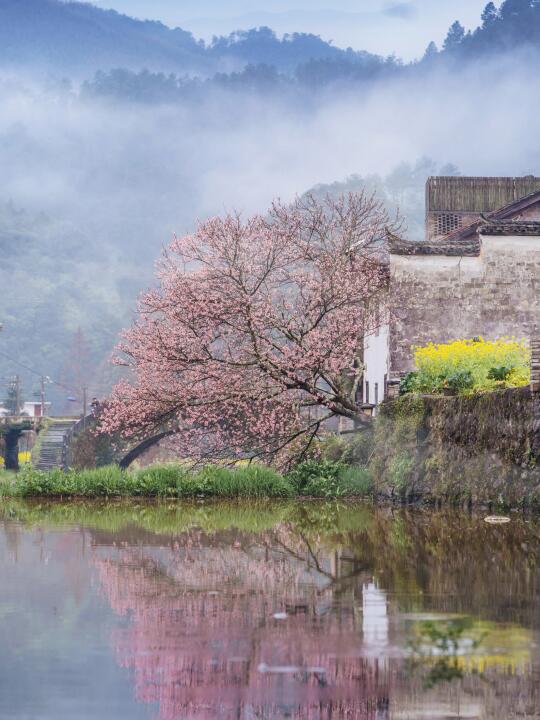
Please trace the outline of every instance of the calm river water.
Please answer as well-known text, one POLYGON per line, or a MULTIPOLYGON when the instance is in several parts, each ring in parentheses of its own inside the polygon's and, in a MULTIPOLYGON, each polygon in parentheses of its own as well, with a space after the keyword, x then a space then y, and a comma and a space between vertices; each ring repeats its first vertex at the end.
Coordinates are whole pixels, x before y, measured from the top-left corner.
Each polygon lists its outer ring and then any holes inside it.
POLYGON ((245 720, 288 718, 327 720, 355 719, 540 718, 540 521, 515 514, 508 525, 488 525, 482 517, 458 512, 376 509, 360 504, 239 504, 31 504, 5 501, 0 507, 0 719, 124 719, 194 720, 216 718, 245 720))

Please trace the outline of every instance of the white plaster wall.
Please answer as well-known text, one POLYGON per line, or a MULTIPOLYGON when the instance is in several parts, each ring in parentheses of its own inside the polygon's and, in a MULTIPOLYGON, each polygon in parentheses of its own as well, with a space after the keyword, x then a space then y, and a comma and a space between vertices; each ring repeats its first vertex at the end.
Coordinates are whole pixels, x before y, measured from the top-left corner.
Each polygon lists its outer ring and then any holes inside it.
POLYGON ((446 278, 453 277, 457 279, 460 274, 470 277, 481 277, 484 271, 484 263, 480 257, 429 256, 416 255, 410 256, 391 255, 391 268, 393 278, 398 279, 418 274, 420 276, 440 276, 446 278))
POLYGON ((489 235, 480 235, 482 251, 481 255, 486 254, 494 254, 498 255, 505 253, 513 256, 517 253, 526 252, 531 252, 540 253, 540 236, 513 236, 507 235, 503 236, 489 235))
POLYGON ((384 324, 379 330, 377 334, 369 335, 364 338, 364 385, 363 398, 364 402, 369 402, 375 405, 375 386, 378 385, 378 394, 377 403, 382 402, 384 398, 385 386, 385 379, 388 378, 390 357, 389 350, 389 324, 384 324), (366 391, 366 382, 369 383, 369 400, 366 391))
POLYGON ((32 418, 36 416, 36 403, 32 402, 24 402, 22 411, 24 415, 26 415, 32 418))
POLYGON ((499 236, 481 235, 481 251, 479 257, 409 256, 390 255, 391 287, 389 295, 390 319, 390 365, 392 375, 409 371, 413 366, 412 346, 429 342, 445 342, 458 338, 482 335, 490 340, 503 335, 529 339, 540 326, 540 236, 499 236))

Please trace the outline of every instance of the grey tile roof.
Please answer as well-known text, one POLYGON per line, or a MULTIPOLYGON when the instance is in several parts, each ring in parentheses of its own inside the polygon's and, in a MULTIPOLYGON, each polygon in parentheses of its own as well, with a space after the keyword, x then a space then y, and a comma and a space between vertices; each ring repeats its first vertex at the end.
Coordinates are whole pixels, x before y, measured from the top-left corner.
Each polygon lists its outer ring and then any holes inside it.
POLYGON ((477 256, 480 254, 481 244, 478 234, 464 240, 447 240, 445 237, 438 241, 411 241, 400 238, 388 232, 387 238, 388 250, 390 254, 398 255, 419 256, 453 256, 457 257, 468 256, 477 256))
POLYGON ((495 221, 482 223, 478 228, 479 235, 487 235, 520 236, 524 235, 529 236, 538 236, 540 239, 540 221, 514 221, 509 220, 505 221, 495 221))

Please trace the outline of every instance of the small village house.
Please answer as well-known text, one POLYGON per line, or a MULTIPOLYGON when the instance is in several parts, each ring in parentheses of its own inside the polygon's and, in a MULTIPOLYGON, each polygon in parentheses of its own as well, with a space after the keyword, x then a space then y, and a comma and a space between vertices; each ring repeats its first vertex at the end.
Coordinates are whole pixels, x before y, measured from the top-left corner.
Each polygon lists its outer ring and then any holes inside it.
POLYGON ((387 318, 378 333, 364 339, 364 362, 363 401, 377 406, 386 396, 389 380, 395 380, 412 369, 412 346, 481 335, 489 339, 505 336, 530 339, 540 330, 540 177, 522 177, 430 177, 426 185, 426 236, 424 240, 414 241, 388 234, 386 241, 390 277, 386 303, 387 318))

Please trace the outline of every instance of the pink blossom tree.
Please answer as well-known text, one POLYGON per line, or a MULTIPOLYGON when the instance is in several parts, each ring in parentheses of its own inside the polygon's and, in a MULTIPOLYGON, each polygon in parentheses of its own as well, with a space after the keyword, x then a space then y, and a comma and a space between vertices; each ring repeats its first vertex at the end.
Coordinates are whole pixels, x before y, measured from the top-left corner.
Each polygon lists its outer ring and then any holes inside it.
POLYGON ((381 260, 380 240, 391 223, 382 205, 372 195, 354 194, 336 199, 307 196, 287 205, 276 201, 266 216, 257 215, 244 221, 237 213, 207 220, 193 234, 173 241, 158 265, 159 286, 145 293, 139 301, 139 318, 124 334, 117 362, 132 368, 132 378, 118 384, 102 411, 101 430, 134 438, 165 429, 173 430, 178 452, 193 459, 246 456, 282 466, 303 455, 329 419, 342 416, 362 425, 369 422, 356 401, 361 380, 363 336, 377 331, 381 314, 376 310, 387 282, 387 266, 381 260))

